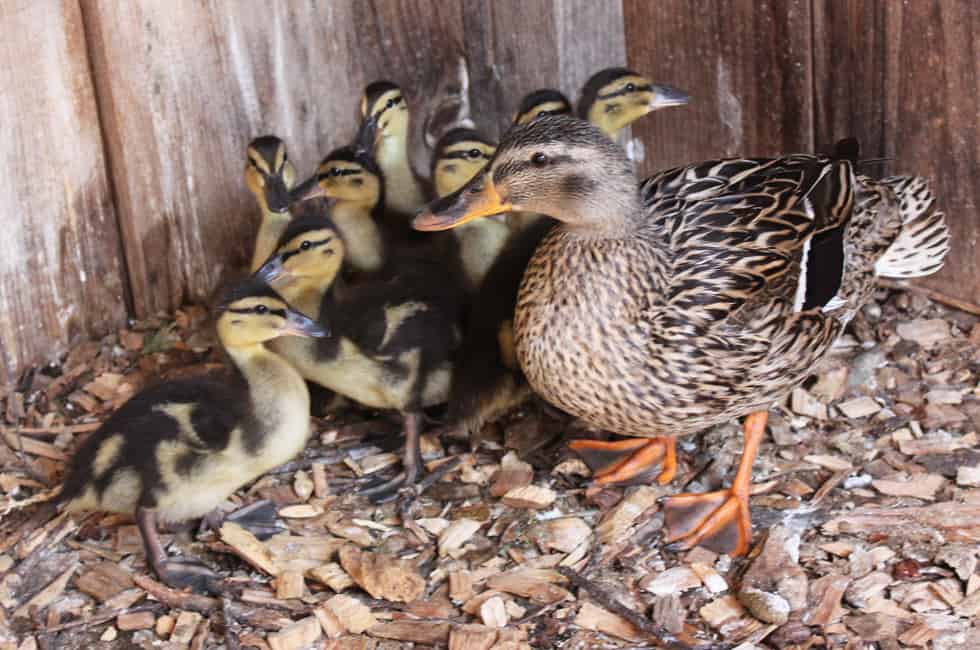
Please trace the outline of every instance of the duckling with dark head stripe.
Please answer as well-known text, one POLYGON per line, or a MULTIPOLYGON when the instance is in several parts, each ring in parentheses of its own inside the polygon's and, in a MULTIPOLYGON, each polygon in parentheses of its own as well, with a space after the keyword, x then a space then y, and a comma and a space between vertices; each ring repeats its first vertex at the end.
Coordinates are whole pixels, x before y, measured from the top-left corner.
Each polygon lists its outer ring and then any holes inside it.
POLYGON ((162 580, 173 587, 213 588, 216 576, 197 560, 169 558, 155 529, 158 521, 175 522, 199 517, 213 510, 238 488, 300 453, 311 434, 309 395, 301 375, 289 363, 265 345, 280 336, 326 337, 325 328, 292 308, 265 283, 253 277, 227 293, 215 313, 218 338, 239 372, 232 382, 205 377, 158 384, 132 397, 80 446, 73 457, 59 499, 70 510, 100 510, 135 514, 149 564, 162 580))
POLYGON ((279 340, 272 347, 292 363, 305 378, 370 408, 397 410, 403 415, 405 439, 404 471, 392 481, 365 492, 375 498, 388 496, 404 485, 413 483, 419 473, 419 441, 422 409, 446 402, 452 373, 451 359, 458 341, 456 292, 432 280, 432 274, 407 267, 386 280, 366 282, 345 289, 342 294, 335 289, 335 282, 346 247, 334 224, 326 216, 310 216, 295 218, 281 238, 276 252, 258 272, 281 291, 282 295, 304 313, 330 323, 333 337, 317 342, 279 340))
POLYGON ((289 159, 285 144, 276 136, 268 135, 256 138, 248 145, 245 172, 246 185, 255 197, 261 209, 261 220, 257 234, 251 266, 252 271, 256 270, 272 252, 278 239, 291 217, 290 206, 290 192, 296 181, 295 171, 289 159))
MULTIPOLYGON (((475 130, 460 128, 448 132, 437 144, 433 161, 432 177, 438 196, 443 197, 451 194, 464 185, 481 170, 493 156, 495 145, 475 130)), ((451 231, 456 240, 456 249, 468 292, 475 293, 479 288, 487 271, 505 244, 510 234, 510 229, 502 216, 491 219, 480 220, 451 231)))

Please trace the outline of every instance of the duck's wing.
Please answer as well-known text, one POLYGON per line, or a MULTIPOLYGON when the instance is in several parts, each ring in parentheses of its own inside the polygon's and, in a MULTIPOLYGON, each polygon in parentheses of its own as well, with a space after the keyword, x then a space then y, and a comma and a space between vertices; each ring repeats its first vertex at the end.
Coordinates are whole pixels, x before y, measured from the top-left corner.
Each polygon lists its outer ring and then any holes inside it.
POLYGON ((710 324, 726 320, 756 300, 790 302, 794 311, 825 306, 835 295, 844 268, 843 233, 853 207, 854 177, 850 162, 802 154, 773 159, 733 159, 710 161, 664 171, 648 179, 640 189, 651 229, 668 251, 664 303, 669 313, 682 316, 689 324, 710 324))

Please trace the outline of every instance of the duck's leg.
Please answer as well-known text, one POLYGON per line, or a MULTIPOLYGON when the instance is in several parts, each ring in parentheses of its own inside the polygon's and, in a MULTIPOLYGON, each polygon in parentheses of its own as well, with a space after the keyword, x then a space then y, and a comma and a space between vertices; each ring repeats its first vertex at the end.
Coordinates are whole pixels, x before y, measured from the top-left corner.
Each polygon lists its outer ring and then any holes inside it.
POLYGON ((405 436, 403 459, 403 469, 399 474, 387 482, 362 490, 360 494, 367 496, 376 502, 383 502, 395 496, 400 488, 414 484, 418 476, 422 464, 420 446, 420 436, 422 416, 416 412, 403 413, 403 424, 405 436))
POLYGON ((752 533, 749 505, 749 494, 752 466, 766 426, 768 412, 757 412, 748 416, 744 423, 744 449, 735 479, 730 489, 701 494, 681 494, 668 498, 664 506, 667 550, 686 550, 699 545, 720 553, 727 553, 734 556, 743 555, 748 551, 752 533))
POLYGON ((141 507, 136 512, 137 523, 144 545, 147 561, 156 574, 165 584, 178 589, 189 587, 196 592, 213 593, 219 591, 220 577, 198 560, 193 558, 177 558, 169 557, 160 540, 157 528, 156 511, 141 507))
POLYGON ((676 473, 676 439, 670 435, 651 438, 632 438, 609 442, 590 440, 575 440, 569 446, 580 455, 593 472, 597 484, 606 485, 633 480, 645 477, 660 466, 660 470, 656 475, 657 482, 662 485, 671 481, 676 473))

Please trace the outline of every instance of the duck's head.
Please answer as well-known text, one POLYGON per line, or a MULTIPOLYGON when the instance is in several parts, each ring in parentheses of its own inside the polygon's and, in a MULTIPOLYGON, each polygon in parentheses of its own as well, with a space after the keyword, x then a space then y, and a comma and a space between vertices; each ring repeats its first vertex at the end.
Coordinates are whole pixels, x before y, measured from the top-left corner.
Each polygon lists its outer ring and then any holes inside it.
POLYGON ((292 219, 280 238, 275 252, 254 275, 278 289, 288 285, 296 287, 321 287, 332 283, 340 271, 345 253, 344 243, 333 223, 326 217, 316 214, 312 214, 292 219))
POLYGON ((583 87, 578 107, 578 117, 591 121, 610 137, 614 137, 620 130, 646 114, 662 108, 687 104, 690 98, 684 91, 668 86, 655 84, 647 78, 625 68, 607 68, 593 75, 583 87))
POLYGON ((309 337, 324 337, 330 335, 326 329, 311 319, 293 309, 261 278, 253 276, 235 287, 225 294, 216 310, 216 323, 218 336, 224 346, 230 348, 254 346, 280 336, 291 335, 309 337))
POLYGON ((279 213, 288 212, 290 204, 290 189, 295 182, 295 171, 288 157, 285 144, 278 137, 269 135, 256 138, 248 145, 245 175, 247 185, 264 211, 279 213))
POLYGON ((494 144, 473 129, 457 128, 449 132, 440 139, 436 146, 432 169, 432 176, 436 191, 441 198, 457 190, 474 177, 491 159, 495 150, 494 144))
POLYGON ((638 191, 631 164, 622 149, 589 122, 570 116, 540 116, 526 125, 513 127, 502 139, 492 160, 482 172, 457 191, 431 203, 414 219, 413 226, 418 230, 432 231, 448 229, 478 218, 514 211, 527 211, 547 215, 564 222, 570 227, 603 230, 609 228, 615 221, 636 211, 638 191))
POLYGON ((352 146, 337 149, 324 158, 320 164, 313 179, 303 184, 308 187, 302 194, 304 199, 322 196, 338 201, 359 205, 372 209, 381 202, 383 191, 382 173, 370 153, 352 146))
POLYGON ((375 139, 379 141, 388 138, 406 138, 408 133, 409 111, 401 89, 394 83, 387 81, 377 81, 368 85, 363 92, 360 103, 361 121, 372 120, 376 123, 375 139))
POLYGON ((517 112, 513 121, 514 125, 524 125, 542 115, 548 115, 571 114, 573 111, 571 103, 565 95, 556 89, 539 89, 527 95, 522 99, 517 112))

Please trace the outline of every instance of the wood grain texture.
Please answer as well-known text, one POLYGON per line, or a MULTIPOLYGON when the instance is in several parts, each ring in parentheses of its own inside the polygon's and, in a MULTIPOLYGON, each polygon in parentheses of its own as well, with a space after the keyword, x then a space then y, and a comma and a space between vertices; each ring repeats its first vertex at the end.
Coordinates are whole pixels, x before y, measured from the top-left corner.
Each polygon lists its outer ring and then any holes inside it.
POLYGON ((466 52, 469 60, 478 126, 496 139, 509 127, 521 98, 527 93, 542 88, 558 88, 574 101, 582 85, 591 74, 605 67, 624 65, 626 56, 622 4, 619 0, 592 2, 588 0, 561 0, 526 2, 511 0, 488 2, 480 0, 462 0, 466 52))
POLYGON ((912 3, 820 0, 814 4, 815 116, 815 141, 825 147, 840 137, 855 136, 861 141, 863 156, 891 158, 882 173, 923 175, 931 180, 952 232, 952 248, 943 271, 918 283, 953 297, 980 305, 980 265, 976 262, 980 231, 980 157, 978 83, 980 76, 980 48, 976 36, 980 31, 980 4, 971 0, 923 0, 912 3))
POLYGON ((0 386, 10 384, 27 364, 56 358, 74 337, 99 335, 125 320, 124 286, 116 219, 111 200, 81 18, 77 3, 56 0, 26 1, 0 4, 0 30, 5 35, 0 44, 0 124, 4 124, 4 145, 0 151, 0 193, 3 197, 4 234, 0 239, 0 386))
POLYGON ((655 80, 682 88, 693 96, 689 106, 662 111, 635 123, 633 131, 645 144, 646 158, 640 169, 644 173, 689 162, 735 154, 772 155, 787 151, 808 150, 812 147, 812 81, 810 1, 806 0, 760 3, 753 0, 737 0, 722 3, 709 0, 624 0, 624 18, 628 57, 631 67, 655 80))

